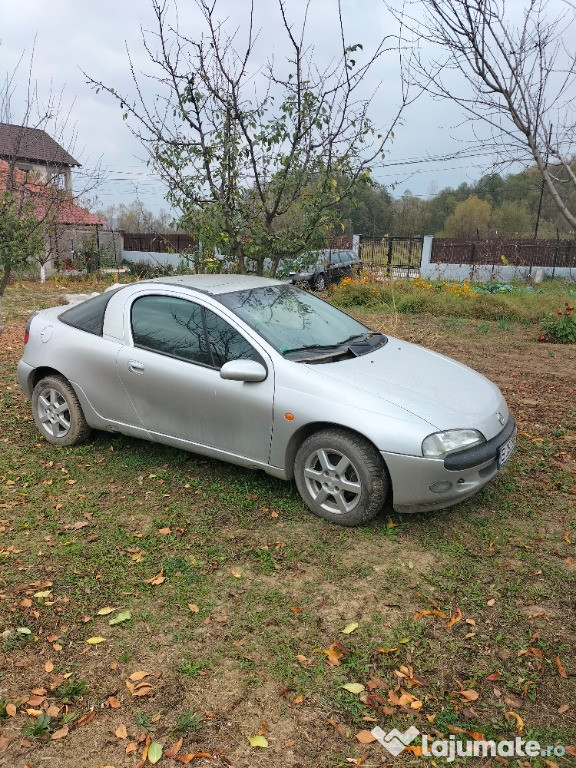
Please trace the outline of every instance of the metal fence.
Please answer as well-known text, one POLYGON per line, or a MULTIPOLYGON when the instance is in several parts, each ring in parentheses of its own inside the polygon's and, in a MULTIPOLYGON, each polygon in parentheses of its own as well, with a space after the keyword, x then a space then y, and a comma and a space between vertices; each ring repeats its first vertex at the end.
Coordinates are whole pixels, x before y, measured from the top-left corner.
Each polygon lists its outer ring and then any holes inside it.
POLYGON ((443 238, 434 238, 431 257, 431 263, 478 265, 501 265, 517 267, 576 268, 576 242, 565 240, 526 240, 508 239, 486 240, 459 240, 443 238))
POLYGON ((173 233, 129 233, 123 232, 124 246, 124 251, 130 251, 154 253, 180 253, 184 251, 195 251, 198 247, 198 239, 185 234, 173 233))

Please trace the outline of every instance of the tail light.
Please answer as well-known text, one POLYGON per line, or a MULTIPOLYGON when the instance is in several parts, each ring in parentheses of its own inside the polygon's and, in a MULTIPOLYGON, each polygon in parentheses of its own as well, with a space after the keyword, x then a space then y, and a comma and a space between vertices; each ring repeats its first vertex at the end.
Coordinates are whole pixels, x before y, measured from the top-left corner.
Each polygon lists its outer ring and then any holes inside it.
POLYGON ((26 325, 24 337, 24 345, 26 345, 29 339, 31 323, 33 318, 31 317, 28 321, 26 325))

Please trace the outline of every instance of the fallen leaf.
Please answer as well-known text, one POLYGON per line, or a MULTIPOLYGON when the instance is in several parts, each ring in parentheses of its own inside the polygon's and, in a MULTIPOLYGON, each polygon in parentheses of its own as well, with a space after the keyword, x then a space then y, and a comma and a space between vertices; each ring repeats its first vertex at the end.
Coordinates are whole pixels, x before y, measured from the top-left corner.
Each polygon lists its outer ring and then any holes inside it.
POLYGON ((53 671, 54 667, 53 661, 49 660, 45 662, 44 668, 47 673, 51 673, 53 671))
POLYGON ((457 693, 461 696, 467 701, 475 701, 479 698, 479 694, 477 691, 469 689, 471 690, 461 690, 457 693))
POLYGON ((202 752, 197 752, 195 753, 187 753, 181 756, 174 757, 174 760, 183 764, 187 764, 196 759, 205 758, 209 759, 213 757, 212 753, 202 752))
POLYGON ((9 738, 0 736, 0 752, 5 752, 9 745, 10 745, 11 741, 9 738))
POLYGON ((75 723, 75 726, 78 727, 88 724, 95 718, 96 714, 96 710, 90 710, 90 711, 81 716, 75 723))
POLYGON ((559 674, 561 678, 567 679, 568 676, 564 667, 558 655, 555 659, 556 666, 559 674))
POLYGON ((398 650, 397 646, 392 648, 379 648, 378 647, 377 652, 387 654, 392 653, 397 651, 398 650))
POLYGON ((492 598, 487 601, 487 606, 492 607, 495 605, 496 601, 496 599, 494 598, 492 598))
POLYGON ((355 622, 348 623, 342 630, 343 635, 344 634, 349 634, 353 632, 358 628, 359 624, 355 622))
POLYGON ((158 533, 162 535, 168 535, 171 533, 171 529, 168 527, 163 527, 165 528, 158 529, 158 533))
POLYGON ((362 693, 365 689, 365 685, 358 683, 347 683, 343 685, 342 684, 342 688, 352 693, 357 694, 362 693))
POLYGON ((198 613, 199 611, 199 609, 198 605, 194 604, 188 604, 188 607, 190 611, 194 613, 198 613))
POLYGON ((132 618, 131 610, 124 610, 119 613, 114 617, 109 620, 109 625, 116 625, 128 620, 132 618))
POLYGON ((536 647, 532 646, 527 649, 520 650, 517 655, 519 657, 526 655, 530 655, 534 656, 538 658, 545 658, 544 652, 540 649, 536 647))
POLYGON ((142 697, 150 694, 152 690, 151 686, 147 684, 143 684, 137 687, 131 695, 138 697, 142 697))
POLYGON ((493 673, 484 678, 488 681, 496 681, 502 677, 501 673, 493 673))
POLYGON ((51 736, 51 740, 58 740, 64 738, 68 735, 69 731, 68 727, 69 726, 65 725, 64 726, 54 732, 51 736))
POLYGON ((446 624, 446 628, 450 628, 460 621, 462 620, 463 616, 461 611, 458 607, 455 612, 451 616, 449 620, 446 624))
POLYGON ((5 705, 5 711, 8 716, 12 717, 16 716, 17 712, 17 708, 16 707, 13 703, 10 703, 5 705))
POLYGON ((148 749, 148 760, 150 764, 155 764, 161 759, 163 752, 163 748, 161 744, 157 742, 151 742, 148 749))
POLYGON ((86 640, 87 645, 88 644, 93 645, 99 644, 103 642, 106 642, 106 638, 99 636, 94 636, 86 640))
POLYGON ((565 704, 558 708, 558 714, 565 714, 570 709, 569 705, 565 704))
POLYGON ((417 621, 421 618, 425 616, 431 615, 436 616, 442 618, 448 618, 447 614, 442 611, 434 609, 435 610, 421 610, 415 613, 413 617, 413 620, 417 621))
POLYGON ((164 751, 164 756, 171 759, 175 757, 181 749, 183 743, 183 739, 181 736, 174 745, 164 751))
POLYGON ((259 748, 268 748, 269 744, 266 738, 262 735, 257 735, 253 737, 247 737, 249 742, 252 747, 259 748))
POLYGON ((128 735, 126 725, 122 724, 118 726, 118 727, 115 731, 115 736, 119 738, 120 739, 126 739, 128 735))
POLYGON ((151 674, 146 671, 138 671, 133 673, 129 676, 130 680, 134 682, 138 682, 151 674))
POLYGON ((117 698, 113 696, 109 696, 107 700, 108 706, 111 708, 118 708, 122 707, 120 702, 117 698))
POLYGON ((423 753, 422 746, 418 745, 409 745, 404 747, 404 751, 411 752, 415 756, 422 757, 423 753))
POLYGON ((522 733, 524 729, 524 722, 520 715, 515 712, 510 710, 504 713, 506 717, 513 718, 516 720, 517 726, 518 733, 522 733))
POLYGON ((164 582, 166 578, 163 574, 163 567, 160 572, 154 576, 149 579, 144 580, 144 583, 147 583, 151 585, 159 585, 164 582))
POLYGON ((363 730, 358 733, 354 737, 362 744, 368 744, 377 740, 369 730, 363 730))

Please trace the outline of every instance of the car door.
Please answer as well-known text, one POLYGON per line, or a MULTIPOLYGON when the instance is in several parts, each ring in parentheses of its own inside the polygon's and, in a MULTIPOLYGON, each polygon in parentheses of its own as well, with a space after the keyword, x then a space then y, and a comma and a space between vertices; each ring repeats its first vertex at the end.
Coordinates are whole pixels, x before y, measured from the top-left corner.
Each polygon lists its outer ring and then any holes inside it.
POLYGON ((144 425, 154 439, 183 447, 202 448, 263 463, 268 463, 272 427, 274 376, 272 363, 264 350, 258 350, 243 334, 217 313, 195 301, 170 295, 148 294, 131 299, 125 310, 132 344, 122 347, 117 358, 118 374, 144 425), (269 375, 263 382, 240 382, 221 379, 219 368, 231 359, 257 359, 265 364, 269 375))
POLYGON ((340 277, 342 278, 351 275, 353 266, 353 251, 345 250, 347 251, 342 251, 339 255, 341 265, 340 270, 340 277))
POLYGON ((342 274, 342 266, 339 253, 336 251, 332 251, 328 257, 330 261, 330 278, 332 283, 338 283, 341 278, 342 274))

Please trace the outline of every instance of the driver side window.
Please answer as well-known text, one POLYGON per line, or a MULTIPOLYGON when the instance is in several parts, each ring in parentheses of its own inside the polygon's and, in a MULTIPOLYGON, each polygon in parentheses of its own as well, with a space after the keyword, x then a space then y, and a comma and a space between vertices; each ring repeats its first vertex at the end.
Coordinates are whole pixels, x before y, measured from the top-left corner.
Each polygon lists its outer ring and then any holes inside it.
POLYGON ((255 359, 256 353, 252 346, 227 322, 210 310, 188 300, 166 296, 143 296, 132 304, 131 321, 133 341, 135 346, 189 362, 219 369, 226 362, 236 359, 255 359))

